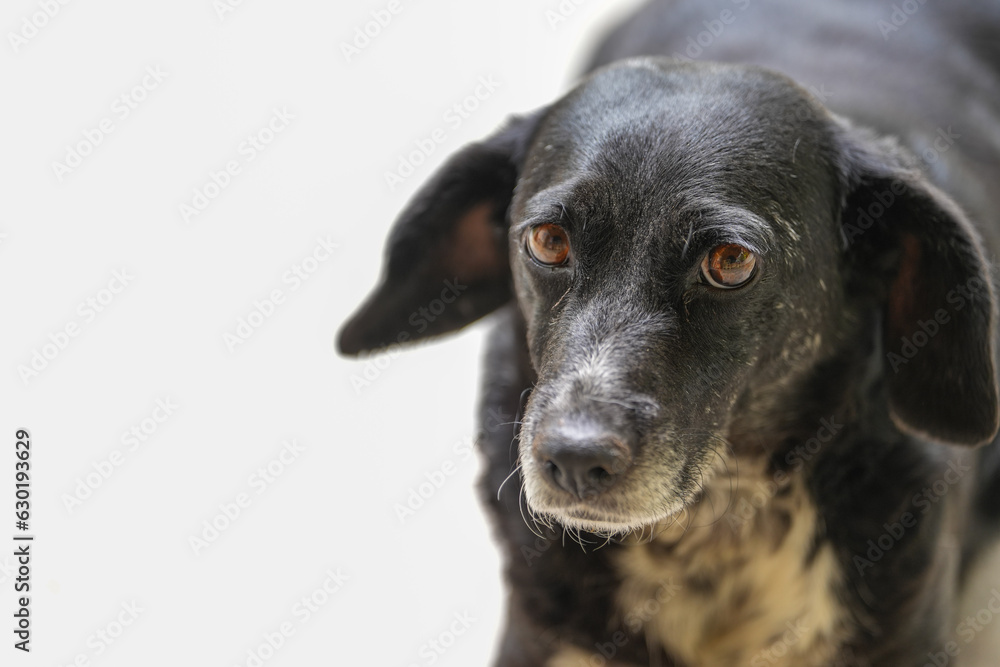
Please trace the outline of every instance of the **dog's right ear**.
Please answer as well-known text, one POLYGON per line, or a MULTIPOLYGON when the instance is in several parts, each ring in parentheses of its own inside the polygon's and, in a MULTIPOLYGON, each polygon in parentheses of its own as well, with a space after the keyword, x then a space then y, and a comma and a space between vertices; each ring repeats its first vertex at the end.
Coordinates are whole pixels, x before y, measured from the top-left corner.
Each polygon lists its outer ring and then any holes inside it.
POLYGON ((515 118, 487 139, 467 146, 450 158, 414 196, 397 220, 388 238, 381 282, 338 334, 338 347, 342 354, 352 355, 450 332, 485 316, 509 300, 512 295, 507 245, 507 212, 533 132, 544 110, 515 118))

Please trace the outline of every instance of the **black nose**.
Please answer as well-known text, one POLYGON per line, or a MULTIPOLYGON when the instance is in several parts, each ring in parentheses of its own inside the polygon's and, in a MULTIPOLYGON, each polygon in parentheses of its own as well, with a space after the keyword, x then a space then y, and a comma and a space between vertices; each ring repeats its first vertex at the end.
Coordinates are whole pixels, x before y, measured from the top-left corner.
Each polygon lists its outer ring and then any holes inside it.
POLYGON ((544 472, 552 483, 581 499, 593 497, 612 487, 629 466, 631 459, 629 448, 622 440, 609 435, 600 435, 553 433, 544 433, 537 436, 535 452, 544 472))

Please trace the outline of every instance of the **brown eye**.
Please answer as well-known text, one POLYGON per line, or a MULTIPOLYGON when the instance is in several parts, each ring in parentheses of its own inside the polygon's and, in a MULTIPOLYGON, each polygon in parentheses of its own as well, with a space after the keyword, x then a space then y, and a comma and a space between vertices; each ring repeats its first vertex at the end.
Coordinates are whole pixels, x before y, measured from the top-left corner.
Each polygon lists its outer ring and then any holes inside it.
POLYGON ((570 249, 568 236, 563 228, 554 224, 542 224, 530 229, 527 238, 527 248, 532 257, 538 262, 545 265, 554 266, 562 264, 566 261, 570 249))
POLYGON ((725 244, 716 247, 711 250, 702 262, 701 271, 704 278, 709 284, 715 287, 728 289, 741 286, 749 281, 753 277, 756 264, 756 255, 746 247, 736 244, 725 244))

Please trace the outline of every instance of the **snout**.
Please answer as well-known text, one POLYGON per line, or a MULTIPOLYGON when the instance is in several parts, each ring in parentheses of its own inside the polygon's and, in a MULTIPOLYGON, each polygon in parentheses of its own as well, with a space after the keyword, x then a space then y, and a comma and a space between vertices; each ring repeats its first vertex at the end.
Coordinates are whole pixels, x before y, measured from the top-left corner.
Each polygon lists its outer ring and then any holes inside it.
POLYGON ((549 353, 534 362, 542 368, 525 404, 519 432, 520 460, 526 503, 534 516, 555 520, 568 527, 604 533, 623 533, 653 524, 681 509, 696 482, 700 447, 689 434, 691 410, 676 398, 682 373, 672 373, 671 358, 664 351, 674 344, 672 319, 662 313, 649 313, 630 300, 590 299, 579 306, 569 303, 560 318, 560 328, 549 341, 549 353))
MULTIPOLYGON (((681 510, 701 478, 701 451, 710 452, 689 436, 679 436, 673 415, 649 394, 621 390, 613 395, 599 393, 596 382, 544 382, 537 384, 526 405, 520 436, 521 470, 528 508, 537 516, 554 519, 566 526, 606 534, 623 533, 651 525, 681 510)), ((605 377, 605 386, 612 385, 605 377)))
POLYGON ((590 424, 561 420, 560 423, 541 427, 536 434, 533 444, 533 454, 547 482, 581 500, 587 500, 600 495, 612 487, 628 471, 633 459, 634 438, 628 434, 612 433, 601 427, 590 424))

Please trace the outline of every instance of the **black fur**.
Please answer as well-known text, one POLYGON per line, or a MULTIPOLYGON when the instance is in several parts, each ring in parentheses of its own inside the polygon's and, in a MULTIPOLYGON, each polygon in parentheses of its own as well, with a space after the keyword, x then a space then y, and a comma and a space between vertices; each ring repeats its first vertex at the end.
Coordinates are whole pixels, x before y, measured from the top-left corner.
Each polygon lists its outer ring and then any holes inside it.
MULTIPOLYGON (((841 665, 918 665, 947 641, 963 577, 1000 526, 1000 456, 997 452, 996 310, 990 265, 1000 230, 1000 52, 995 45, 1000 16, 995 4, 929 3, 885 40, 877 23, 890 15, 892 3, 651 2, 611 34, 598 51, 591 74, 571 93, 454 156, 418 194, 391 232, 384 281, 340 336, 341 351, 353 354, 400 342, 409 317, 453 279, 467 289, 422 335, 441 335, 498 309, 484 369, 483 415, 517 414, 523 417, 510 431, 484 430, 479 441, 488 464, 481 490, 503 544, 510 592, 508 627, 497 665, 542 665, 561 644, 589 650, 621 629, 629 639, 615 653, 621 664, 681 665, 674 655, 622 626, 612 603, 622 578, 613 563, 620 544, 584 550, 557 531, 536 535, 525 520, 521 484, 527 481, 531 508, 571 527, 611 533, 628 525, 651 524, 698 500, 708 461, 722 450, 735 461, 766 457, 772 472, 803 474, 819 516, 813 551, 832 545, 844 576, 843 603, 853 620, 840 648, 841 665), (558 431, 575 433, 582 443, 607 434, 629 446, 628 464, 610 474, 597 497, 580 499, 551 482, 553 464, 538 454, 538 442, 558 431), (726 242, 746 246, 759 258, 756 273, 746 286, 725 292, 706 285, 699 274, 702 257, 726 242), (546 268, 528 256, 524 234, 544 223, 565 229, 573 249, 566 265, 546 268), (699 55, 728 65, 631 56, 683 56, 692 36, 726 10, 734 17, 699 55), (878 561, 864 559, 872 541, 909 511, 919 519, 878 561), (924 510, 918 495, 955 465, 975 468, 924 510), (827 419, 838 425, 833 441, 805 457, 801 449, 827 419), (947 559, 954 536, 962 558, 947 559), (525 469, 503 485, 519 461, 525 469)), ((581 536, 600 545, 605 538, 585 531, 581 536)))

